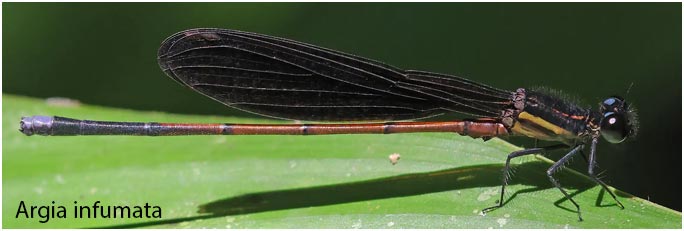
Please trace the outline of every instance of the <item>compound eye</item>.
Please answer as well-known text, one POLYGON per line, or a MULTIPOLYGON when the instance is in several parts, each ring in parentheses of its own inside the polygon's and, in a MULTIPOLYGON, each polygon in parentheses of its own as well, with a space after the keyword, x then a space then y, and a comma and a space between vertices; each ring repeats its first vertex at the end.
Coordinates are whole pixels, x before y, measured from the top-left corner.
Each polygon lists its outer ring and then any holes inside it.
POLYGON ((601 134, 604 138, 606 140, 611 143, 620 143, 624 141, 627 137, 629 133, 628 125, 625 117, 621 114, 610 112, 604 114, 604 118, 601 122, 601 134))

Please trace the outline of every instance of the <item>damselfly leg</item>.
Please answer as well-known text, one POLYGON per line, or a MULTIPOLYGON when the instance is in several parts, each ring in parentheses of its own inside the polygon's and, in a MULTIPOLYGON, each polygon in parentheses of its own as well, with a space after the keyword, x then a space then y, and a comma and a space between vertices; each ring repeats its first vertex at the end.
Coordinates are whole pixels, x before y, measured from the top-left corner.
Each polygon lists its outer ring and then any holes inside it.
POLYGON ((563 167, 572 157, 578 153, 584 148, 583 144, 575 146, 569 153, 568 153, 563 157, 553 164, 546 172, 548 177, 552 184, 562 192, 567 200, 571 201, 575 206, 577 210, 579 221, 582 221, 581 212, 579 204, 574 201, 553 176, 556 173, 560 171, 563 167))
POLYGON ((591 179, 597 183, 597 184, 601 185, 604 190, 610 194, 612 198, 616 201, 617 205, 622 209, 624 209, 625 208, 621 202, 619 201, 615 195, 602 180, 598 178, 597 174, 595 174, 594 170, 597 165, 595 156, 596 150, 596 146, 598 142, 598 137, 596 137, 592 139, 592 143, 591 148, 588 164, 588 173, 591 179))
POLYGON ((505 189, 511 177, 510 163, 511 159, 518 157, 534 154, 544 154, 548 151, 563 148, 567 148, 567 146, 562 144, 557 144, 559 145, 554 145, 545 147, 524 149, 524 150, 515 151, 509 154, 506 160, 505 165, 503 170, 502 185, 501 189, 500 198, 498 201, 497 205, 483 209, 482 212, 486 213, 495 209, 502 207, 504 203, 505 189))

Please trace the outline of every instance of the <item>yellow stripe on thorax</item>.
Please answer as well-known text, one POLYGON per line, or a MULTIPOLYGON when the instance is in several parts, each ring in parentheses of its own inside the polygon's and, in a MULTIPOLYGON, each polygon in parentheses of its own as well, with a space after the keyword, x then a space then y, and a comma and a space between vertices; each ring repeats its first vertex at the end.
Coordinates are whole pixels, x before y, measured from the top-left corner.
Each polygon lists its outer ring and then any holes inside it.
POLYGON ((543 140, 562 141, 576 137, 573 133, 567 130, 549 122, 539 117, 533 115, 529 113, 522 111, 518 116, 518 120, 515 124, 511 129, 514 133, 526 136, 543 140))

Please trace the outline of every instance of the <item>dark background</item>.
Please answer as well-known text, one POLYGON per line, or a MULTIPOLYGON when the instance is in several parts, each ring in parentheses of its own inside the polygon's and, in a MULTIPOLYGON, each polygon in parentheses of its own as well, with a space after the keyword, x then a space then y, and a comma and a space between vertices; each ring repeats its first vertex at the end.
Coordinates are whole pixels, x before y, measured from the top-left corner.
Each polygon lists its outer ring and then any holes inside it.
MULTIPOLYGON (((159 70, 156 61, 156 50, 164 38, 180 30, 198 27, 213 27, 237 29, 289 38, 375 59, 403 68, 454 74, 505 89, 538 86, 552 87, 577 96, 585 106, 596 108, 601 99, 614 94, 624 95, 628 87, 634 84, 626 98, 638 108, 641 127, 636 141, 620 145, 600 144, 598 160, 609 184, 630 193, 680 211, 682 200, 682 140, 681 3, 443 3, 437 4, 391 3, 195 3, 3 3, 3 93, 40 97, 70 97, 85 103, 125 108, 179 113, 253 116, 224 106, 178 85, 159 70)), ((575 169, 586 171, 584 164, 575 169)))

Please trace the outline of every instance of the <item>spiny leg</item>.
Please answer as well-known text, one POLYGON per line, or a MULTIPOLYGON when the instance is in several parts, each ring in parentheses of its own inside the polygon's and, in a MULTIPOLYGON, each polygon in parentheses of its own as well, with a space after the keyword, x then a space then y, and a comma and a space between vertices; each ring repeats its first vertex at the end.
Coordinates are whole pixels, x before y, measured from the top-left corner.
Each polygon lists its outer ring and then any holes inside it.
POLYGON ((552 184, 557 188, 564 194, 566 199, 567 199, 573 203, 577 209, 579 221, 582 221, 580 206, 572 199, 566 191, 562 188, 558 182, 553 176, 557 172, 561 169, 564 164, 570 160, 573 156, 581 151, 584 147, 584 145, 579 145, 574 148, 567 154, 551 166, 547 171, 547 175, 552 184))
POLYGON ((547 151, 560 148, 565 148, 568 146, 562 145, 555 145, 546 147, 538 148, 532 148, 523 150, 515 151, 509 154, 506 160, 503 172, 503 176, 502 183, 500 198, 497 205, 483 209, 481 212, 486 213, 495 209, 502 207, 504 202, 505 188, 508 183, 510 171, 510 160, 516 157, 518 157, 533 154, 542 154, 547 151))
POLYGON ((598 178, 594 171, 596 164, 595 154, 596 152, 596 146, 598 142, 598 137, 597 137, 592 140, 592 142, 591 149, 589 159, 588 173, 590 177, 590 178, 603 187, 603 189, 609 193, 616 202, 621 209, 624 209, 624 207, 611 190, 609 190, 607 186, 603 181, 598 178))

